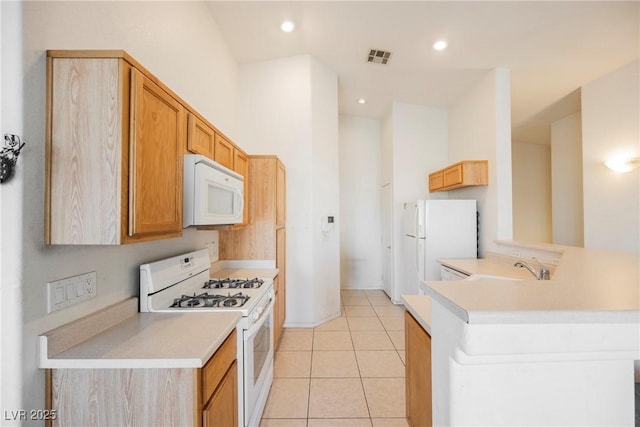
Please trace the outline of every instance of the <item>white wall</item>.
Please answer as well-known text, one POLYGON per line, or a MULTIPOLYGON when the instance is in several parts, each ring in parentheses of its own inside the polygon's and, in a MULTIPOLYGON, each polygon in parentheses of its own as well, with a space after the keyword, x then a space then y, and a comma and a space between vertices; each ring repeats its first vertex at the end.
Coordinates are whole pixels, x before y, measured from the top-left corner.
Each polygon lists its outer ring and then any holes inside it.
POLYGON ((578 112, 556 121, 551 124, 551 170, 552 192, 552 242, 557 244, 582 247, 584 243, 583 187, 582 170, 582 148, 581 113, 578 112))
POLYGON ((314 323, 317 324, 339 315, 340 311, 340 225, 343 220, 340 216, 339 133, 338 94, 338 80, 336 72, 310 56, 311 76, 312 156, 312 183, 313 205, 311 231, 313 242, 313 283, 314 323), (336 223, 332 231, 324 233, 321 228, 322 220, 332 215, 336 223))
MULTIPOLYGON (((417 200, 435 198, 447 198, 447 193, 428 193, 428 173, 438 169, 447 164, 447 111, 442 109, 395 102, 392 107, 391 116, 391 129, 393 204, 394 252, 394 283, 400 283, 405 280, 406 269, 404 267, 402 216, 404 203, 417 200)), ((395 302, 399 302, 398 296, 394 296, 395 302)))
MULTIPOLYGON (((10 108, 17 116, 13 123, 20 132, 20 123, 24 123, 23 138, 26 143, 18 164, 19 173, 8 187, 3 186, 2 244, 3 260, 7 247, 23 261, 17 263, 8 286, 20 288, 21 304, 11 320, 22 322, 22 331, 16 329, 12 334, 23 335, 23 343, 19 350, 22 367, 2 365, 3 371, 21 377, 17 385, 3 381, 2 387, 11 387, 11 395, 24 397, 21 406, 6 409, 44 409, 44 372, 36 368, 36 335, 126 298, 138 295, 138 264, 203 247, 212 237, 212 232, 185 231, 181 238, 113 247, 93 246, 43 246, 43 231, 45 108, 45 49, 125 49, 160 79, 232 137, 236 134, 237 65, 230 55, 206 6, 195 2, 159 2, 155 4, 126 2, 24 2, 24 20, 11 8, 11 15, 4 15, 5 5, 3 1, 3 21, 23 26, 18 31, 24 38, 22 74, 4 74, 7 64, 3 61, 3 83, 13 88, 11 96, 2 98, 3 111, 10 108), (90 271, 97 272, 97 298, 48 315, 46 311, 46 282, 90 271), (5 215, 5 187, 11 189, 12 215, 5 215)), ((12 344, 19 340, 3 329, 2 337, 12 344)), ((11 38, 11 47, 20 44, 20 38, 11 38)), ((3 265, 3 304, 5 300, 5 274, 3 265)), ((10 123, 3 120, 4 131, 10 123)), ((5 56, 5 39, 1 50, 5 56)))
POLYGON ((494 249, 494 240, 513 240, 512 201, 511 140, 510 99, 510 70, 500 68, 490 71, 480 83, 449 109, 449 163, 465 160, 489 160, 489 186, 464 188, 450 192, 449 198, 477 200, 480 214, 480 257, 484 257, 485 251, 494 249))
POLYGON ((239 120, 242 124, 238 142, 251 154, 276 154, 283 162, 287 169, 287 325, 314 326, 329 312, 339 316, 339 230, 338 143, 337 78, 335 74, 307 54, 283 59, 241 65, 240 74, 239 120), (320 229, 321 218, 326 215, 335 215, 337 223, 336 230, 324 240, 320 229))
POLYGON ((394 102, 392 108, 393 168, 394 200, 399 208, 402 203, 416 200, 434 198, 446 198, 446 193, 428 193, 428 174, 433 171, 446 165, 448 153, 447 148, 448 133, 447 120, 447 110, 437 108, 394 102))
POLYGON ((382 124, 380 120, 348 115, 340 115, 339 122, 340 166, 340 184, 341 288, 362 289, 381 288, 381 267, 380 256, 382 252, 381 237, 381 193, 382 143, 382 124))
POLYGON ((531 242, 542 242, 551 243, 552 238, 551 205, 551 164, 550 147, 546 145, 518 142, 514 141, 512 145, 512 167, 513 179, 512 183, 513 195, 513 238, 518 241, 531 242))
POLYGON ((382 179, 380 191, 381 191, 381 234, 382 250, 381 254, 382 272, 382 286, 387 295, 391 296, 393 291, 394 269, 394 262, 396 250, 394 240, 395 223, 393 211, 393 123, 391 111, 382 121, 381 179, 382 179))
MULTIPOLYGON (((0 408, 7 410, 24 408, 22 396, 22 298, 21 294, 22 274, 22 227, 20 227, 22 211, 22 195, 25 149, 19 160, 14 172, 14 178, 0 185, 0 379, 0 408)), ((24 130, 22 116, 22 86, 19 82, 22 78, 22 2, 0 2, 0 124, 1 134, 11 133, 23 136, 24 130)), ((2 421, 6 425, 10 425, 9 421, 2 421)))
POLYGON ((617 173, 605 167, 604 163, 609 157, 622 154, 633 157, 640 156, 640 133, 639 129, 640 105, 640 61, 635 61, 582 87, 582 117, 584 212, 584 247, 619 251, 640 254, 640 172, 638 168, 626 174, 617 173))

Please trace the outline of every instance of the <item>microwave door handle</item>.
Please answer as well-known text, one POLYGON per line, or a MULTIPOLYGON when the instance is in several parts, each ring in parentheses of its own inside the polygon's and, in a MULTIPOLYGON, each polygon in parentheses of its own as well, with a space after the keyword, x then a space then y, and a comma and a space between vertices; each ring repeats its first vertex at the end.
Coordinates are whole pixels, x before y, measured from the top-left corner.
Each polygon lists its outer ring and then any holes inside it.
POLYGON ((236 199, 238 200, 239 210, 240 211, 242 211, 244 208, 244 200, 242 196, 242 194, 239 190, 235 190, 236 199))

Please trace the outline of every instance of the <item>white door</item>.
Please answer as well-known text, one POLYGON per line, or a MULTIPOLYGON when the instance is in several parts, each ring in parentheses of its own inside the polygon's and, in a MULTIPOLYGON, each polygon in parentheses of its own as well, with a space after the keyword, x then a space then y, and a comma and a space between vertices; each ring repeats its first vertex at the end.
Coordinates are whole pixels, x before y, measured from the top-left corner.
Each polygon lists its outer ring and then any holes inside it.
POLYGON ((391 184, 386 184, 381 188, 382 216, 382 279, 384 292, 392 299, 393 293, 393 252, 392 241, 393 237, 392 192, 392 188, 391 184))

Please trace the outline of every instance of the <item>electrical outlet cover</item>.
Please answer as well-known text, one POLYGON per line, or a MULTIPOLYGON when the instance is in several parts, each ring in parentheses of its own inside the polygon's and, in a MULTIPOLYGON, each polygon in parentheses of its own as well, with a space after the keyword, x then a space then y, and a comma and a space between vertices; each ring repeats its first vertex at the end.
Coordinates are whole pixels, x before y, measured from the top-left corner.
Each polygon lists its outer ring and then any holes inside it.
POLYGON ((47 283, 47 300, 48 314, 81 302, 96 296, 97 288, 97 276, 95 271, 71 277, 50 282, 47 283))

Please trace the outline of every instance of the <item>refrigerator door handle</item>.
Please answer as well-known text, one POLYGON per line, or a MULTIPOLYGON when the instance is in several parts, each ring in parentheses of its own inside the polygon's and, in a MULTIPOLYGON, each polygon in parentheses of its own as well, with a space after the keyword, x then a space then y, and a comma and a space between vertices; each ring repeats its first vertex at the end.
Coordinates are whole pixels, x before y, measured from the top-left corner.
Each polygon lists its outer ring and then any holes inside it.
POLYGON ((415 262, 416 272, 419 280, 420 280, 420 276, 419 255, 419 238, 415 237, 414 242, 415 248, 414 246, 415 262))

